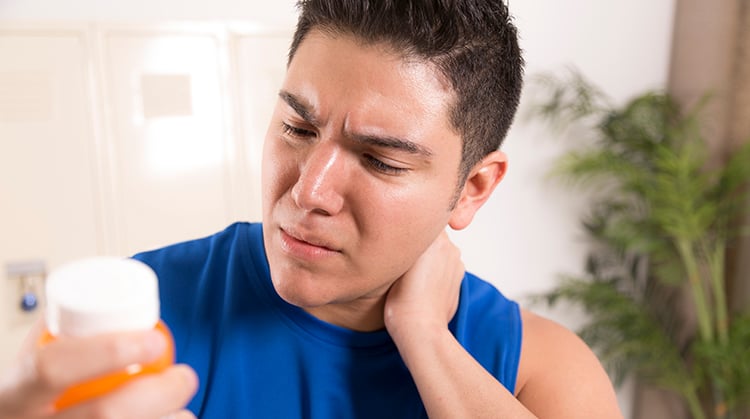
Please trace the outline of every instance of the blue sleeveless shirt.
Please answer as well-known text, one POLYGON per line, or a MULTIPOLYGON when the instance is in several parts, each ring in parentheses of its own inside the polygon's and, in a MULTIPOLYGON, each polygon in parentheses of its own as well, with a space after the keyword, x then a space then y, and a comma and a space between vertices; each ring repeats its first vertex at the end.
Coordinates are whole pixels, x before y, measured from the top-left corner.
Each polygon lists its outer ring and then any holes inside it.
MULTIPOLYGON (((162 317, 174 333, 178 362, 189 364, 199 375, 200 388, 188 407, 199 418, 214 419, 245 418, 427 418, 415 384, 386 330, 365 333, 352 331, 321 321, 280 298, 273 288, 264 249, 261 224, 237 223, 210 237, 181 243, 134 256, 152 267, 159 277, 162 317)), ((522 330, 519 307, 481 279, 467 272, 461 286, 458 310, 449 325, 450 330, 465 349, 513 394, 521 348, 522 330)))

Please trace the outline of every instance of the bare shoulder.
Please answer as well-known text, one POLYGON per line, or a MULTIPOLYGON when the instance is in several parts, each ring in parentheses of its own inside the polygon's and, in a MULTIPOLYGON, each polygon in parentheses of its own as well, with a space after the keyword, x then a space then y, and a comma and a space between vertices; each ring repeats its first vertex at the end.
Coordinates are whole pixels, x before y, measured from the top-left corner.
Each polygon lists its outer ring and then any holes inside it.
POLYGON ((551 320, 522 309, 521 313, 523 325, 523 341, 516 390, 516 398, 540 418, 550 417, 561 418, 622 418, 610 380, 597 358, 585 343, 572 331, 551 320))

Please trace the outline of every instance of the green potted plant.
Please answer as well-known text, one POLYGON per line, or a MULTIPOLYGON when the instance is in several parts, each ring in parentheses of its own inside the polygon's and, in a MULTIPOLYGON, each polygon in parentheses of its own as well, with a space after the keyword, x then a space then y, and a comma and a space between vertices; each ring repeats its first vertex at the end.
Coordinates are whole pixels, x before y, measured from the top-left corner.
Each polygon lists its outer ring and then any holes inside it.
POLYGON ((748 228, 739 224, 748 210, 750 171, 750 141, 721 166, 708 169, 708 154, 698 118, 701 104, 685 113, 667 93, 647 92, 618 107, 611 106, 605 95, 574 71, 562 78, 547 76, 539 78, 544 95, 532 114, 559 127, 583 126, 592 135, 561 158, 552 173, 554 177, 565 179, 593 193, 592 205, 582 224, 592 243, 583 276, 563 278, 557 287, 541 297, 550 305, 562 299, 581 305, 591 318, 578 332, 596 351, 617 384, 631 372, 640 382, 675 392, 684 401, 693 418, 736 418, 750 403, 750 310, 734 312, 729 311, 725 265, 727 250, 748 228), (692 328, 684 313, 686 304, 697 325, 692 328))

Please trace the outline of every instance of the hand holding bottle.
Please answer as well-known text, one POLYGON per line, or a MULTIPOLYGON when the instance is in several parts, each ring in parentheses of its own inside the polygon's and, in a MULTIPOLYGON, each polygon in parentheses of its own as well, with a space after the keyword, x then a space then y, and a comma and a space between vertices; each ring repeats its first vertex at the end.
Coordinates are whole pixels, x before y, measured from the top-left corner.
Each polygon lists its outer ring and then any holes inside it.
POLYGON ((196 374, 186 365, 173 365, 174 351, 170 333, 159 317, 156 277, 150 269, 136 261, 110 258, 84 261, 67 266, 50 276, 47 289, 48 299, 46 322, 40 322, 28 337, 17 362, 5 376, 0 378, 0 417, 9 419, 52 418, 129 418, 194 417, 182 409, 197 390, 196 374))

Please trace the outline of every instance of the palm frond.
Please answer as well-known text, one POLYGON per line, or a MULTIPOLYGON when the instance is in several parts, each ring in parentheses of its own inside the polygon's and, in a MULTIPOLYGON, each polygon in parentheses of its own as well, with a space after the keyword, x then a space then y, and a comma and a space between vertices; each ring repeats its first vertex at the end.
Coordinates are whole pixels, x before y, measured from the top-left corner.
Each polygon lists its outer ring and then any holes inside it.
POLYGON ((561 76, 546 74, 536 75, 531 84, 539 87, 544 91, 546 98, 532 106, 527 117, 544 120, 553 127, 561 130, 575 122, 591 118, 596 118, 609 107, 609 100, 603 92, 583 78, 577 70, 570 68, 561 76))
POLYGON ((651 309, 644 301, 637 301, 619 289, 616 281, 608 281, 567 278, 560 286, 545 296, 550 305, 562 298, 583 305, 592 316, 592 320, 579 331, 580 336, 597 352, 604 365, 612 375, 615 382, 619 384, 628 373, 637 372, 641 378, 681 393, 686 390, 686 384, 691 382, 692 378, 682 366, 682 357, 672 339, 672 334, 659 327, 659 322, 655 319, 651 309))
POLYGON ((750 406, 750 349, 750 313, 736 317, 732 323, 729 333, 730 338, 728 344, 724 345, 714 342, 697 342, 694 347, 693 355, 695 356, 697 369, 705 376, 716 376, 715 384, 724 396, 729 409, 735 409, 750 406))
POLYGON ((559 128, 574 124, 589 127, 596 140, 565 154, 553 168, 552 175, 574 185, 596 191, 592 207, 581 221, 592 243, 586 262, 584 278, 567 278, 541 298, 551 305, 562 299, 581 305, 590 315, 590 321, 577 332, 597 351, 617 383, 629 372, 646 381, 681 394, 695 417, 704 417, 698 394, 720 407, 737 408, 750 403, 750 313, 732 316, 728 312, 723 264, 728 243, 739 234, 750 234, 750 226, 737 223, 750 209, 750 142, 737 149, 724 165, 714 170, 708 170, 706 142, 701 134, 700 113, 710 98, 707 94, 697 105, 685 112, 667 93, 647 92, 618 107, 611 107, 602 92, 575 73, 564 78, 546 77, 543 83, 551 95, 536 108, 538 116, 559 128), (697 329, 680 314, 685 299, 696 308, 697 329))

